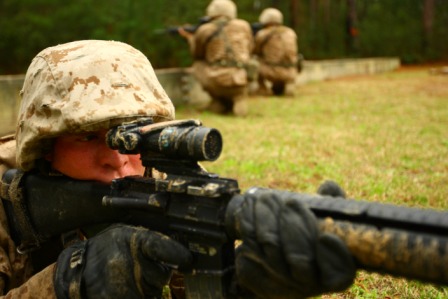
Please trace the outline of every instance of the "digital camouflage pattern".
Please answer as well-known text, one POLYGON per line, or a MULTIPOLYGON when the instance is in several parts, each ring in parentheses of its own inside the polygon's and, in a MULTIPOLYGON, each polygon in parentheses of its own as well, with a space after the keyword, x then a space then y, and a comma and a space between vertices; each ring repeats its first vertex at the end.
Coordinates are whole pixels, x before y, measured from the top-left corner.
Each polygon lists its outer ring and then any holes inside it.
POLYGON ((1 137, 0 140, 0 177, 5 173, 7 169, 14 168, 16 164, 16 143, 14 137, 14 135, 6 135, 8 136, 1 137))
POLYGON ((228 20, 224 18, 219 18, 211 22, 201 25, 195 34, 192 50, 193 56, 196 62, 203 62, 194 64, 195 69, 195 73, 203 86, 209 87, 222 86, 231 88, 234 87, 246 86, 248 82, 244 65, 249 62, 254 45, 250 26, 248 22, 240 19, 236 19, 228 20))
POLYGON ((259 77, 273 82, 293 82, 298 74, 297 66, 298 60, 298 53, 297 36, 293 29, 286 26, 282 25, 283 17, 280 11, 276 9, 270 8, 262 12, 259 19, 261 23, 266 26, 256 33, 255 40, 255 49, 254 54, 257 55, 259 62, 259 77))
POLYGON ((260 64, 259 69, 259 73, 268 80, 273 81, 279 81, 292 82, 296 78, 298 71, 297 73, 298 50, 296 33, 292 29, 285 26, 277 25, 279 26, 271 26, 261 29, 257 34, 255 38, 255 54, 258 55, 260 64))
POLYGON ((129 120, 144 116, 152 116, 157 121, 174 119, 175 114, 172 102, 160 84, 148 59, 139 51, 124 43, 112 41, 89 40, 73 42, 45 49, 34 58, 27 72, 24 83, 16 137, 18 145, 17 150, 17 165, 25 171, 33 168, 35 160, 41 157, 51 146, 51 139, 64 133, 77 133, 97 130, 101 128, 108 128, 125 120, 129 120))
POLYGON ((214 110, 219 113, 233 112, 236 114, 245 114, 245 106, 244 98, 246 94, 248 82, 248 76, 247 69, 251 64, 251 57, 254 46, 254 42, 250 25, 247 21, 236 18, 236 6, 231 0, 213 0, 209 6, 207 12, 211 18, 210 22, 203 24, 196 30, 195 34, 188 39, 192 55, 194 59, 193 68, 195 77, 200 83, 204 90, 208 92, 212 98, 212 103, 217 105, 214 110))

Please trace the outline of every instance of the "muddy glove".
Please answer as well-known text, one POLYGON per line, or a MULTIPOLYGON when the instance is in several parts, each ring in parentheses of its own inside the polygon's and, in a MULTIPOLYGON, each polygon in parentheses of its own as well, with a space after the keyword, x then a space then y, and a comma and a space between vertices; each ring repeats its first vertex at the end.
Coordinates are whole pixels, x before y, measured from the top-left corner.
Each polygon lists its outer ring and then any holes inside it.
POLYGON ((161 298, 163 287, 169 282, 173 266, 187 267, 191 261, 191 253, 185 247, 164 235, 143 228, 123 225, 114 225, 89 240, 77 243, 65 249, 59 256, 56 267, 55 280, 55 289, 58 298, 161 298))
MULTIPOLYGON (((354 261, 345 244, 337 236, 318 232, 317 220, 310 210, 296 199, 301 195, 272 190, 253 189, 243 195, 243 204, 233 212, 234 221, 242 243, 236 250, 236 272, 237 282, 243 290, 248 290, 254 294, 256 298, 302 298, 319 295, 323 293, 341 291, 352 285, 356 272, 354 261)), ((251 297, 245 294, 245 298, 251 297)))

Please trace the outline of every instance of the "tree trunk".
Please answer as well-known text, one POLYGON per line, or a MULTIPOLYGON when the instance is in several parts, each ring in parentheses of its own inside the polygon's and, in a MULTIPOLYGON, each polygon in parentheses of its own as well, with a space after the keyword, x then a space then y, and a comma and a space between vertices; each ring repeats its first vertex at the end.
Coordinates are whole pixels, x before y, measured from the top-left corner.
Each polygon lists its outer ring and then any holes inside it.
POLYGON ((356 52, 358 31, 357 24, 358 23, 357 18, 356 4, 356 0, 347 0, 347 5, 346 28, 346 47, 348 51, 349 54, 353 54, 356 52))
POLYGON ((298 22, 297 18, 300 14, 299 13, 298 4, 297 0, 290 0, 290 10, 291 14, 290 23, 290 27, 297 31, 298 26, 298 22))
POLYGON ((423 21, 425 34, 430 35, 432 32, 434 16, 434 0, 424 0, 424 4, 423 21))
POLYGON ((432 35, 433 31, 434 15, 434 0, 424 0, 423 13, 423 27, 424 31, 423 42, 423 50, 427 55, 431 47, 432 35))

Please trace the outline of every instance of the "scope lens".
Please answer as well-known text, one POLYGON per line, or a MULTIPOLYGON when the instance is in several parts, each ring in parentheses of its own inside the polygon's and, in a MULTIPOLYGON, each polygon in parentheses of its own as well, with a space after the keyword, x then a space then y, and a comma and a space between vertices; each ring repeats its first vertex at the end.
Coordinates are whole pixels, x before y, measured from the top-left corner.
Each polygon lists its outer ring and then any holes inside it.
POLYGON ((221 135, 218 131, 214 129, 210 129, 208 133, 207 135, 206 133, 204 144, 204 148, 203 152, 204 152, 205 159, 209 161, 213 161, 217 159, 220 155, 222 148, 222 139, 221 135))

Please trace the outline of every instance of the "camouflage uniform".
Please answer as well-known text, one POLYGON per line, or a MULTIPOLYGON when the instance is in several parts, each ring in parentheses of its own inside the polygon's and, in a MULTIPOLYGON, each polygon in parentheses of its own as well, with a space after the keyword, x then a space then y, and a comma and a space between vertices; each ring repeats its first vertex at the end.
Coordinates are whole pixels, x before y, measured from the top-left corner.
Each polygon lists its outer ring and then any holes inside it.
MULTIPOLYGON (((146 116, 153 117, 154 121, 173 120, 175 115, 174 108, 171 101, 157 79, 151 64, 141 52, 126 44, 118 42, 89 40, 69 43, 45 49, 34 58, 27 72, 22 92, 22 99, 15 136, 4 137, 0 141, 0 174, 13 167, 28 171, 36 168, 36 162, 51 150, 53 140, 57 136, 105 129, 123 122, 146 116)), ((47 261, 48 266, 38 273, 33 267, 31 256, 18 253, 12 239, 2 200, 0 202, 0 293, 10 298, 55 298, 53 282, 54 261, 47 261)), ((2 194, 6 188, 2 182, 2 194)))
POLYGON ((255 49, 254 54, 259 58, 259 84, 261 92, 266 92, 267 88, 265 84, 265 80, 272 82, 272 90, 274 94, 279 95, 283 94, 287 83, 294 81, 298 73, 297 67, 298 59, 297 35, 292 29, 282 25, 283 17, 281 13, 277 9, 269 8, 262 12, 260 16, 260 21, 265 27, 256 33, 255 40, 255 49))
POLYGON ((212 18, 208 23, 201 25, 192 37, 189 38, 190 49, 195 61, 193 67, 195 76, 205 90, 209 93, 212 98, 212 102, 209 109, 218 113, 227 113, 232 112, 237 115, 242 115, 246 114, 247 110, 245 98, 247 92, 248 78, 247 68, 251 65, 251 55, 254 46, 251 28, 249 23, 240 19, 236 19, 236 6, 232 1, 226 0, 214 0, 210 4, 207 10, 207 15, 212 18))

